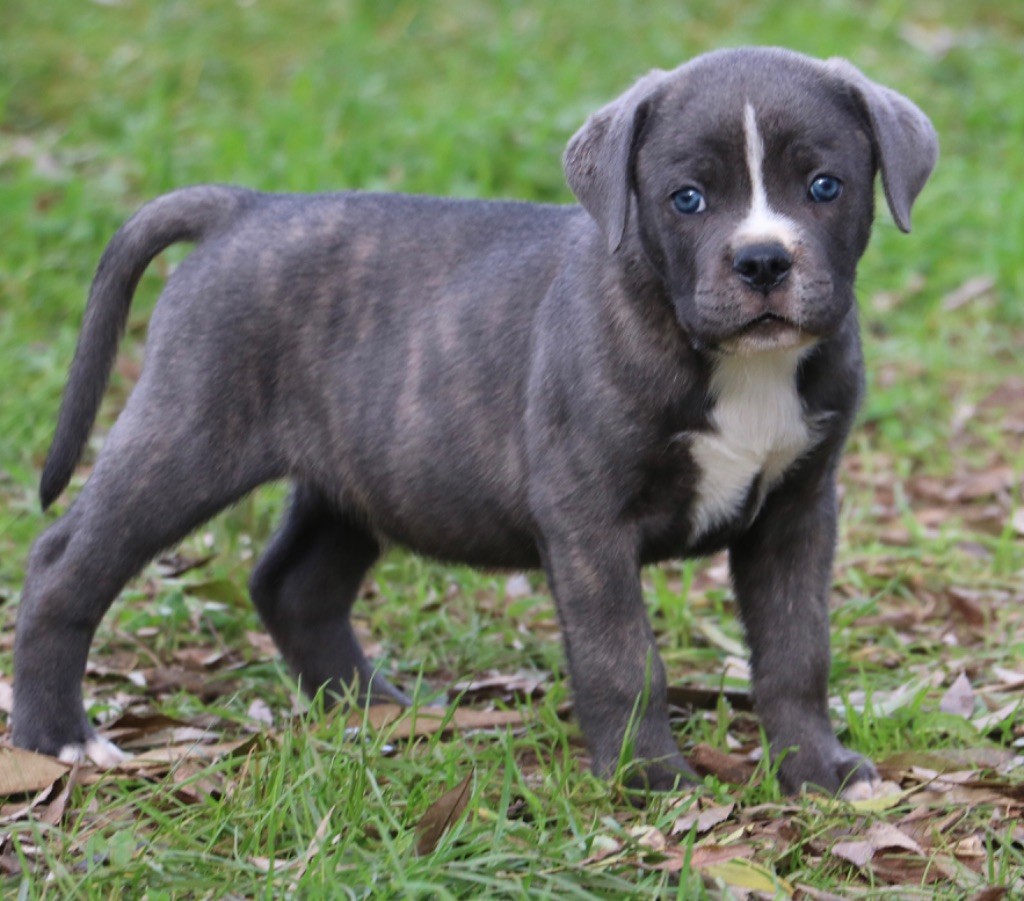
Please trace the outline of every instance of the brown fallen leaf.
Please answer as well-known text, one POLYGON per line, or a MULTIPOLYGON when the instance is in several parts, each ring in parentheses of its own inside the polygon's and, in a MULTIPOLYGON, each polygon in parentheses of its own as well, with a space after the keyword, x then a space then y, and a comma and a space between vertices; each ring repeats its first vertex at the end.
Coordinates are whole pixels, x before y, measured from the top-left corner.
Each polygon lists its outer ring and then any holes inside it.
MULTIPOLYGON (((32 798, 0 807, 0 824, 14 823, 27 818, 37 810, 45 811, 60 795, 62 790, 62 778, 58 778, 52 784, 35 794, 32 798)), ((0 833, 1 840, 4 833, 0 833)))
POLYGON ((734 784, 744 784, 748 782, 756 769, 756 765, 744 757, 723 752, 705 744, 699 744, 686 756, 689 762, 699 775, 713 775, 722 781, 734 784))
POLYGON ((144 737, 170 729, 190 726, 187 722, 160 713, 148 713, 142 714, 130 712, 126 712, 113 721, 105 725, 102 730, 104 737, 116 743, 127 744, 137 741, 144 737))
POLYGON ((871 871, 874 877, 894 885, 913 885, 932 884, 942 881, 955 881, 957 874, 957 867, 955 861, 947 856, 935 854, 926 859, 910 857, 902 854, 884 854, 876 857, 871 863, 871 871))
MULTIPOLYGON (((270 858, 263 856, 254 856, 249 859, 257 870, 263 873, 268 873, 272 871, 281 873, 295 871, 290 882, 289 896, 294 893, 309 864, 315 857, 327 836, 331 817, 336 808, 332 807, 321 820, 310 843, 302 856, 293 858, 270 858)), ((335 872, 342 872, 353 868, 349 865, 342 865, 335 868, 335 872)))
POLYGON ((310 843, 297 863, 296 871, 291 881, 289 895, 297 892, 299 884, 309 865, 319 852, 328 833, 331 818, 336 807, 332 806, 321 820, 310 843))
POLYGON ((982 472, 967 475, 959 481, 947 494, 947 499, 951 501, 975 501, 987 498, 999 496, 1002 492, 1012 489, 1016 483, 1016 475, 1012 467, 1006 466, 999 466, 982 472))
POLYGON ((232 694, 238 690, 238 684, 235 680, 213 678, 206 672, 176 666, 151 668, 143 671, 147 688, 147 694, 158 695, 183 691, 205 702, 211 702, 224 695, 232 694))
POLYGON ((690 863, 693 868, 702 869, 739 858, 750 858, 755 852, 755 847, 750 844, 738 844, 724 845, 712 844, 695 847, 690 858, 690 863))
POLYGON ((992 769, 997 769, 1011 763, 1015 758, 1015 752, 1010 749, 980 747, 964 749, 944 749, 929 751, 909 751, 899 752, 875 763, 880 775, 885 779, 897 781, 916 767, 928 769, 941 773, 973 767, 992 769))
POLYGON ((1001 901, 1009 896, 1009 888, 1002 886, 993 886, 984 888, 970 897, 969 901, 1001 901))
POLYGON ((952 612, 970 626, 977 628, 985 626, 989 618, 988 610, 980 593, 951 586, 948 590, 947 595, 952 612))
POLYGON ((530 671, 520 671, 508 674, 493 672, 479 678, 456 683, 451 690, 464 698, 472 698, 477 700, 496 697, 507 699, 514 697, 532 698, 540 696, 546 691, 549 673, 530 671))
POLYGON ((849 861, 859 868, 863 868, 872 861, 876 853, 884 849, 898 849, 912 852, 921 856, 925 856, 922 848, 915 840, 896 827, 882 822, 875 822, 870 826, 862 839, 836 843, 830 851, 833 855, 849 861))
POLYGON ((749 844, 719 845, 712 844, 689 849, 681 845, 667 845, 661 849, 641 849, 642 853, 624 858, 621 862, 636 866, 644 870, 673 873, 681 872, 688 864, 692 869, 706 871, 710 868, 752 856, 755 852, 754 846, 749 844))
POLYGON ((735 804, 731 803, 726 805, 709 806, 701 810, 691 811, 676 820, 671 830, 670 835, 678 835, 688 833, 695 825, 697 834, 703 834, 727 819, 733 812, 735 804))
POLYGON ((990 275, 978 275, 970 278, 944 297, 941 302, 943 310, 948 312, 956 310, 993 292, 996 287, 996 279, 990 275))
POLYGON ((114 772, 125 774, 154 770, 166 770, 182 761, 192 759, 212 762, 240 751, 243 747, 251 742, 252 738, 208 744, 192 741, 149 749, 120 762, 113 768, 114 772))
POLYGON ((801 901, 805 898, 814 901, 848 901, 847 897, 841 896, 801 883, 794 884, 794 889, 800 893, 801 901))
POLYGON ((347 722, 348 729, 359 730, 365 723, 375 731, 388 730, 388 738, 396 740, 433 735, 438 732, 448 733, 456 731, 479 730, 521 725, 525 722, 519 711, 483 711, 457 707, 454 712, 438 708, 408 708, 393 704, 372 705, 366 712, 359 710, 351 713, 347 722))
POLYGON ((702 868, 702 873, 707 877, 724 882, 728 887, 740 889, 744 894, 748 892, 757 892, 759 896, 776 898, 780 897, 791 898, 795 892, 793 886, 776 875, 774 871, 768 867, 750 860, 739 858, 702 868))
POLYGON ((57 796, 42 810, 38 817, 39 821, 52 826, 59 825, 64 818, 71 792, 79 784, 80 764, 76 763, 69 772, 64 786, 57 796))
POLYGON ((68 765, 48 756, 8 746, 0 746, 0 796, 22 795, 47 789, 72 768, 68 765))
POLYGON ((187 759, 172 768, 169 775, 176 787, 175 794, 182 802, 191 804, 198 803, 210 798, 218 798, 223 795, 222 774, 212 773, 205 761, 187 759))
POLYGON ((668 846, 668 841, 665 835, 656 827, 649 824, 632 826, 626 831, 635 845, 645 850, 652 851, 658 853, 664 852, 668 846))
POLYGON ((974 710, 975 704, 975 693, 965 673, 961 672, 942 698, 940 702, 939 709, 943 712, 966 718, 970 717, 974 710))
POLYGON ((667 690, 667 698, 669 705, 684 708, 688 707, 713 710, 717 708, 720 699, 725 699, 735 711, 753 711, 753 699, 750 693, 745 691, 721 689, 716 688, 710 689, 697 686, 670 685, 667 690))
POLYGON ((471 791, 471 784, 474 773, 471 771, 458 785, 447 791, 436 801, 430 805, 415 828, 417 838, 415 848, 417 856, 424 856, 432 852, 437 846, 445 832, 457 821, 466 808, 471 791))

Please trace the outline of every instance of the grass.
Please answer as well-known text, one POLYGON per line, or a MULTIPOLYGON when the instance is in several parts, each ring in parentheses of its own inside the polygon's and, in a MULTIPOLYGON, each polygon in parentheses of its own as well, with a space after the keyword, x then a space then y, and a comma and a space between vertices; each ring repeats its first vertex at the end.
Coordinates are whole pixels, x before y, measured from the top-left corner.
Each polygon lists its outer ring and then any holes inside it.
MULTIPOLYGON (((1021 748, 1019 719, 988 727, 938 710, 939 700, 961 669, 980 687, 1024 658, 1024 543, 1012 517, 1022 509, 1024 388, 1018 388, 1024 333, 1024 156, 1019 151, 1024 128, 1024 8, 992 0, 975 3, 835 0, 810 9, 783 0, 631 3, 335 2, 297 6, 278 0, 89 3, 9 0, 0 9, 0 203, 6 224, 0 255, 0 594, 5 625, 0 672, 10 672, 10 631, 29 543, 51 517, 39 515, 35 492, 92 270, 112 231, 144 200, 182 184, 221 180, 269 190, 377 189, 568 202, 558 156, 582 118, 651 66, 669 67, 705 49, 747 43, 783 44, 818 56, 843 55, 923 105, 941 133, 943 160, 915 210, 915 232, 905 239, 881 212, 858 282, 869 367, 869 396, 844 469, 843 535, 837 561, 833 685, 843 740, 880 760, 908 750, 1021 748), (978 277, 990 280, 965 303, 950 303, 956 289, 978 277), (1006 483, 986 493, 972 479, 1003 469, 1006 483)), ((186 541, 184 552, 217 556, 198 572, 170 579, 151 567, 116 604, 95 645, 94 666, 123 672, 221 649, 233 664, 202 671, 212 688, 202 701, 193 687, 160 691, 150 703, 183 720, 214 719, 219 734, 246 734, 258 699, 275 717, 261 747, 202 767, 184 763, 160 779, 108 779, 78 788, 57 826, 22 818, 8 824, 4 891, 24 897, 372 896, 377 897, 695 897, 718 890, 690 864, 659 871, 639 828, 668 833, 693 799, 655 798, 642 812, 623 805, 616 789, 587 775, 578 733, 563 715, 568 695, 551 607, 540 580, 510 592, 505 576, 437 565, 394 552, 378 568, 359 614, 384 669, 435 696, 476 673, 528 670, 546 682, 546 694, 527 703, 531 728, 406 742, 353 739, 343 717, 303 713, 291 721, 294 687, 250 635, 259 628, 242 586, 273 527, 284 491, 270 487, 186 541), (472 772, 468 809, 429 856, 415 856, 415 825, 434 801, 472 772)), ((786 841, 770 832, 759 807, 784 803, 764 767, 753 781, 735 786, 708 776, 710 797, 737 806, 727 828, 760 836, 755 860, 789 882, 842 894, 884 894, 887 880, 828 853, 837 836, 861 833, 870 816, 811 797, 785 803, 786 841)), ((728 590, 710 561, 645 572, 648 599, 672 680, 716 688, 741 636, 728 590)), ((959 870, 936 885, 906 877, 921 897, 961 897, 985 885, 1009 886, 1024 867, 1021 836, 990 804, 965 813, 948 842, 981 835, 975 870, 937 839, 928 852, 955 858, 959 870)), ((110 425, 137 372, 148 313, 179 247, 157 262, 143 280, 98 435, 110 425)), ((757 746, 756 721, 721 704, 679 726, 683 747, 757 746)), ((97 714, 139 697, 125 680, 92 674, 88 683, 97 714)), ((703 840, 696 833, 672 837, 673 853, 696 854, 703 840)), ((891 822, 915 809, 909 800, 883 815, 891 822)))

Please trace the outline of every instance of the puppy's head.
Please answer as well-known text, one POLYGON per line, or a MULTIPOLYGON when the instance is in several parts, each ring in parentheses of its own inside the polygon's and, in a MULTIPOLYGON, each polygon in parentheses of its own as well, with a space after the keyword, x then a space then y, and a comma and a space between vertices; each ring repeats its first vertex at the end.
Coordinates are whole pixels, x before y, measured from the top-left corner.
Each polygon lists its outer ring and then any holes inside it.
POLYGON ((872 219, 874 175, 880 170, 890 211, 901 230, 909 231, 911 207, 937 161, 937 140, 929 120, 908 99, 869 80, 845 60, 822 62, 784 50, 761 48, 717 52, 696 59, 671 72, 650 72, 628 92, 592 116, 568 144, 564 165, 570 187, 604 233, 610 253, 639 248, 666 285, 680 322, 695 346, 742 353, 808 344, 832 334, 844 320, 853 301, 855 267, 867 244, 872 219))

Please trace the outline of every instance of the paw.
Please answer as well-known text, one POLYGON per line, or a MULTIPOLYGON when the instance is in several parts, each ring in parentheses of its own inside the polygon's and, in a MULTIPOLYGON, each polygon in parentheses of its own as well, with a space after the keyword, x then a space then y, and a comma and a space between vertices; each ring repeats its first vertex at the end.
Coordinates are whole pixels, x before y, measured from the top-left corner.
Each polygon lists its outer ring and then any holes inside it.
POLYGON ((658 761, 637 761, 626 768, 624 783, 627 789, 658 792, 679 791, 702 784, 702 780, 679 753, 670 758, 658 761))
POLYGON ((842 790, 839 796, 842 800, 849 802, 865 801, 900 793, 900 788, 896 783, 875 777, 871 779, 860 779, 842 790))
POLYGON ((111 768, 127 759, 127 755, 111 742, 99 736, 94 736, 82 743, 69 744, 62 747, 57 755, 59 760, 66 763, 91 763, 103 769, 111 768))
MULTIPOLYGON (((677 750, 657 757, 651 756, 643 758, 638 757, 626 762, 618 772, 623 786, 630 791, 646 792, 651 791, 665 792, 684 789, 689 786, 702 784, 702 780, 689 765, 683 756, 677 750)), ((595 774, 604 778, 614 777, 618 768, 619 758, 604 760, 595 755, 591 768, 595 774)))
POLYGON ((833 738, 822 746, 809 744, 784 758, 779 769, 779 780, 786 794, 796 794, 805 787, 822 790, 851 800, 874 796, 874 785, 881 782, 873 764, 866 758, 845 748, 833 738))

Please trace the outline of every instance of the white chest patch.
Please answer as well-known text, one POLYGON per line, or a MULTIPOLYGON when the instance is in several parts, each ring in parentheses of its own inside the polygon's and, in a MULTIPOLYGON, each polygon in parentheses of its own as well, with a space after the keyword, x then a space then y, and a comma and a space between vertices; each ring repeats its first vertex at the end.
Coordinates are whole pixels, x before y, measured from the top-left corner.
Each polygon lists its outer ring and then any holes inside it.
POLYGON ((738 514, 756 476, 761 475, 761 503, 764 495, 796 460, 814 444, 814 433, 807 421, 796 386, 796 369, 805 347, 756 354, 723 356, 716 362, 710 386, 715 403, 710 418, 711 430, 691 436, 690 450, 699 470, 697 496, 692 520, 691 541, 738 514))

